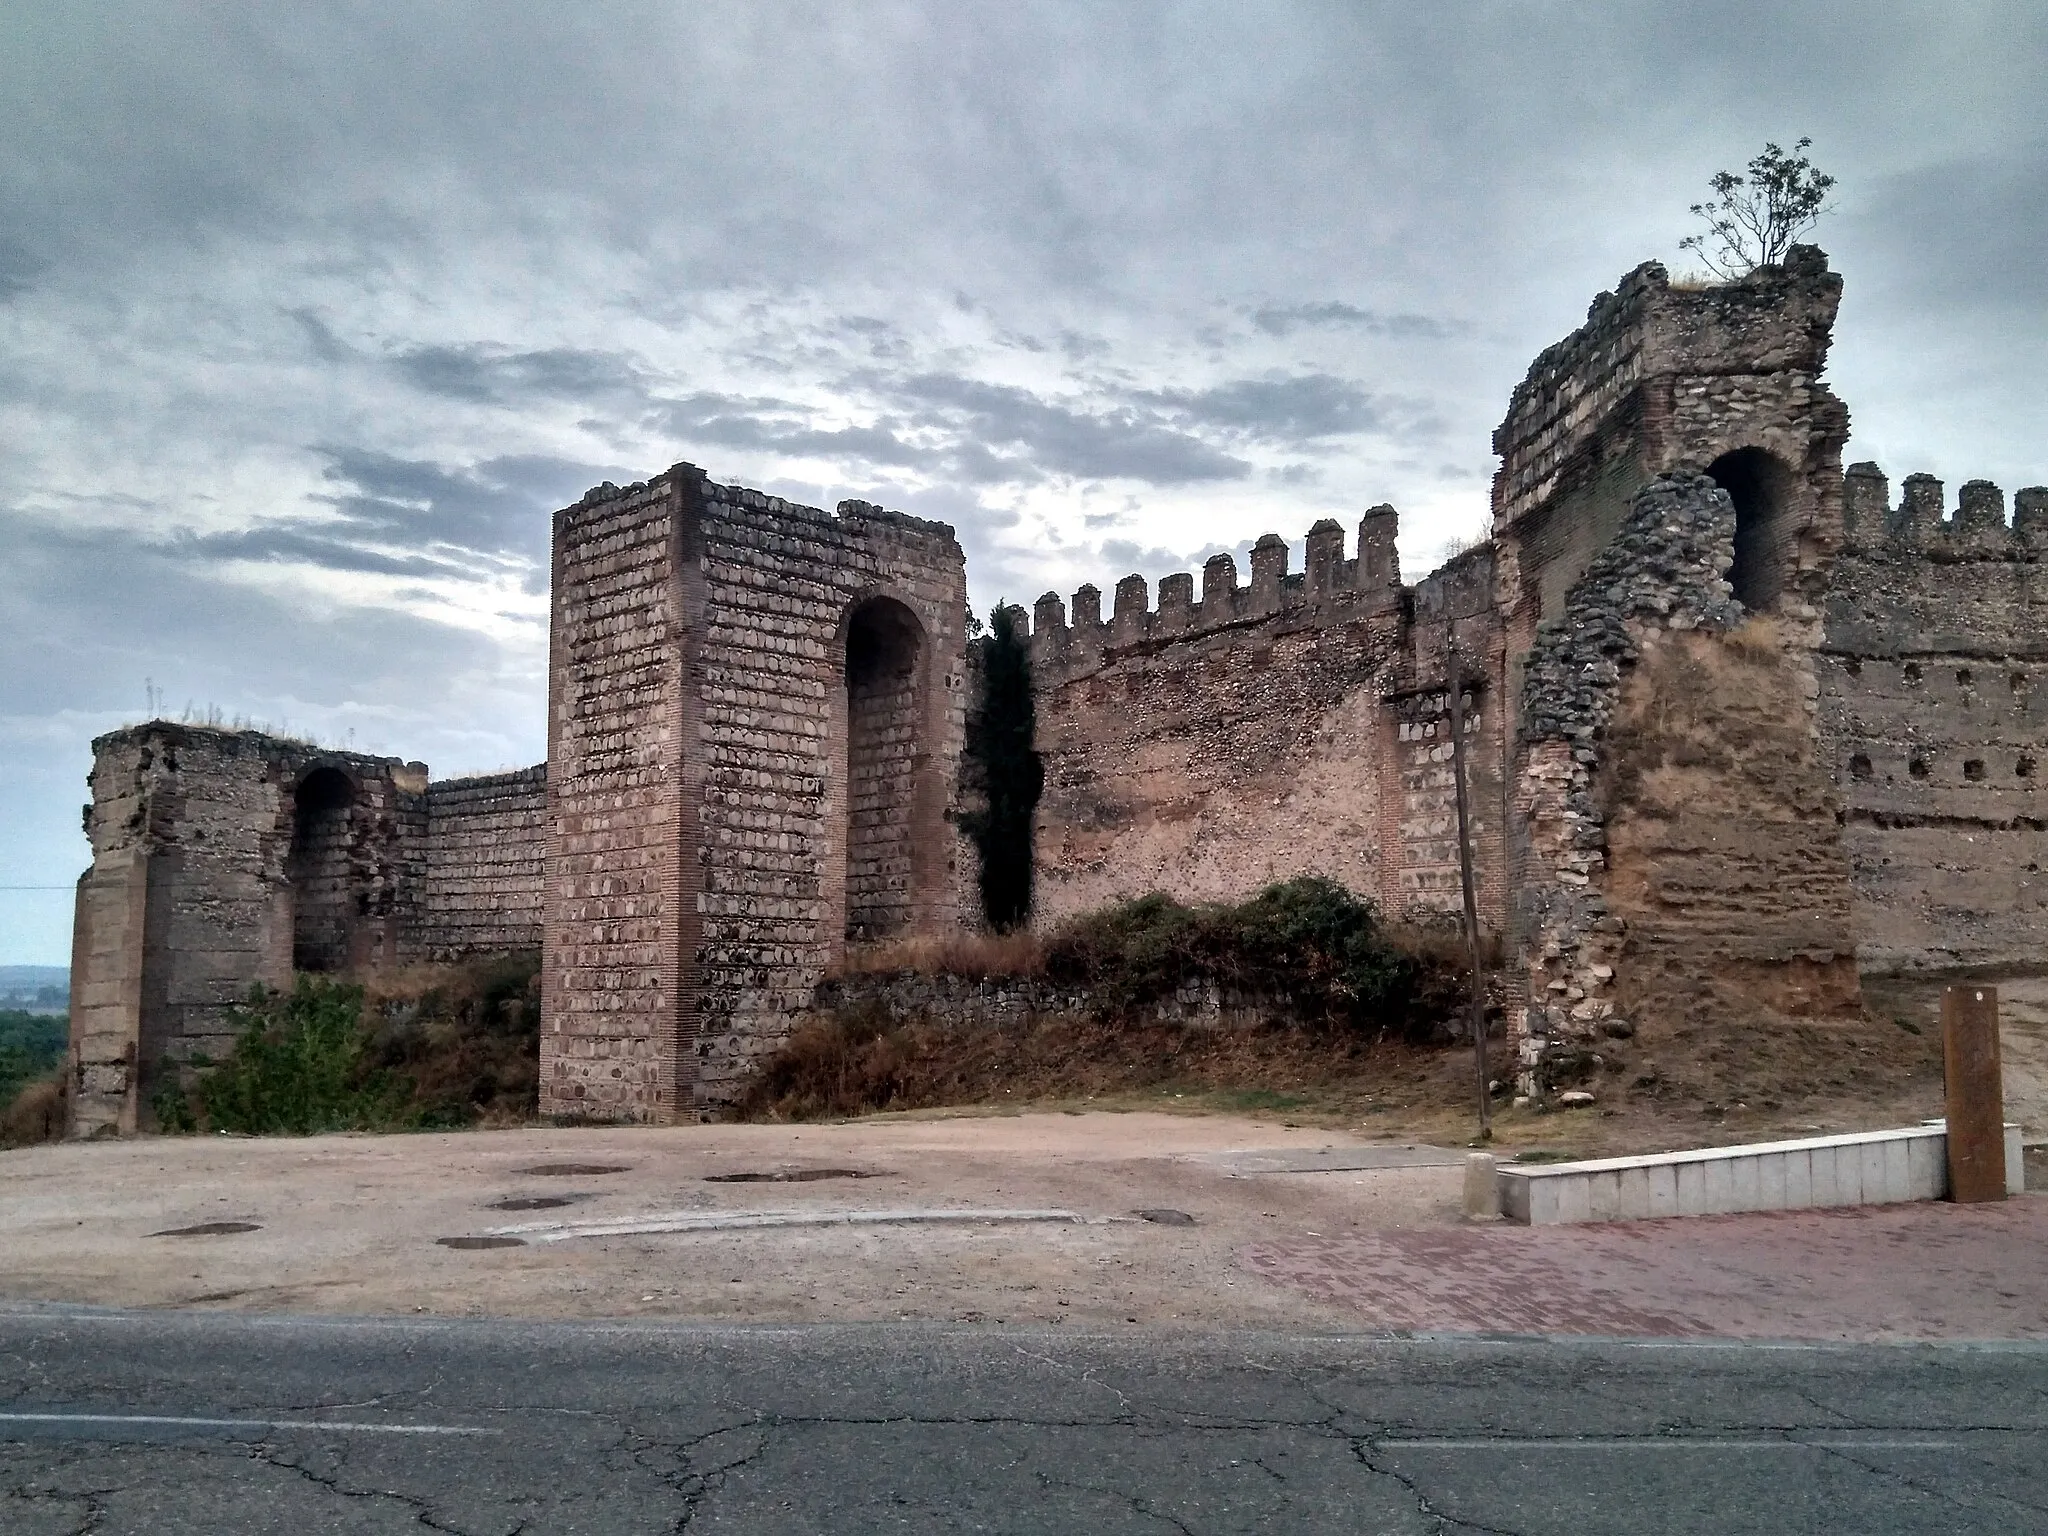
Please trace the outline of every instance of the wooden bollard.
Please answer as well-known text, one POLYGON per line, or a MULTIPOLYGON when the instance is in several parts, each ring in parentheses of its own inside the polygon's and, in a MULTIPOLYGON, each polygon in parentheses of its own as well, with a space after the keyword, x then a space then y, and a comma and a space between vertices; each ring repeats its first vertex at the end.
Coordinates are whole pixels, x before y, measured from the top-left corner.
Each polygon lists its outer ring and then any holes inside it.
POLYGON ((1950 986, 1944 990, 1942 1005, 1947 1153, 1950 1198, 1958 1203, 2004 1200, 2006 1184, 2001 1062, 1996 988, 1986 986, 1950 986))

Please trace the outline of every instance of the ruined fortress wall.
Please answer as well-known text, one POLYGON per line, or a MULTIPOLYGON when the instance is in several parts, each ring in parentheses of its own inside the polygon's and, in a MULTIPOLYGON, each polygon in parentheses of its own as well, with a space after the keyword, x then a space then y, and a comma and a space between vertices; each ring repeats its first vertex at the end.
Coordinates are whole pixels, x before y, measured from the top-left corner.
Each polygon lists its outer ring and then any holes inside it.
POLYGON ((1415 587, 1410 604, 1403 661, 1384 700, 1397 741, 1386 793, 1399 795, 1399 814, 1389 846, 1391 879, 1381 897, 1389 911, 1463 911, 1450 702, 1453 646, 1462 687, 1462 719, 1467 750, 1467 800, 1478 912, 1485 931, 1504 934, 1513 901, 1509 867, 1508 694, 1500 683, 1506 672, 1505 632, 1496 593, 1497 549, 1491 543, 1460 554, 1415 587))
POLYGON ((1538 357, 1495 435, 1494 537, 1505 641, 1502 686, 1511 708, 1509 880, 1516 893, 1515 930, 1529 972, 1522 1023, 1524 1068, 1616 1021, 1616 1002, 1672 976, 1727 976, 1738 952, 1747 995, 1826 1010, 1855 1002, 1846 881, 1814 706, 1821 581, 1842 536, 1839 452, 1847 434, 1847 412, 1821 380, 1841 287, 1819 251, 1798 247, 1785 263, 1724 286, 1674 287, 1660 265, 1645 265, 1593 303, 1585 326, 1538 357), (1742 701, 1694 688, 1701 720, 1726 705, 1719 744, 1708 744, 1657 687, 1734 676, 1747 665, 1757 694, 1787 706, 1777 727, 1742 701), (1770 646, 1729 653, 1691 637, 1729 634, 1755 612, 1771 616, 1770 646), (1765 893, 1778 886, 1799 895, 1807 920, 1765 893), (1777 840, 1754 835, 1761 823, 1776 823, 1777 840))
POLYGON ((430 783, 425 798, 422 882, 408 948, 415 955, 437 961, 541 949, 542 937, 543 875, 547 828, 546 764, 518 771, 430 783))
POLYGON ((2021 490, 2008 527, 2003 493, 1987 482, 1971 481, 1948 514, 1941 483, 1925 475, 1907 478, 1896 508, 1876 465, 1856 465, 1848 472, 1848 544, 1830 573, 1819 664, 1825 748, 1843 800, 1844 841, 1853 865, 1861 959, 1873 969, 2037 962, 2048 887, 2048 806, 2041 785, 2048 735, 2048 489, 2021 490))
MULTIPOLYGON (((1357 556, 1346 559, 1341 526, 1326 519, 1309 532, 1306 571, 1290 575, 1288 544, 1268 534, 1253 548, 1250 586, 1240 587, 1234 559, 1220 554, 1205 566, 1199 602, 1187 573, 1164 578, 1155 611, 1143 577, 1121 580, 1107 623, 1094 587, 1077 591, 1071 616, 1055 593, 1038 600, 1031 638, 1037 735, 1046 780, 1036 819, 1034 920, 1040 924, 1156 890, 1187 900, 1240 900, 1273 881, 1310 873, 1332 878, 1396 911, 1459 906, 1446 699, 1441 681, 1416 676, 1399 576, 1394 511, 1381 506, 1364 517, 1357 556)), ((1482 711, 1491 697, 1476 681, 1468 697, 1482 711)), ((1497 804, 1497 776, 1478 803, 1497 804)))
POLYGON ((96 739, 87 820, 94 862, 80 881, 74 936, 72 1047, 74 1132, 150 1124, 149 1101, 165 1066, 199 1051, 220 1055, 233 1035, 228 1011, 255 983, 288 986, 295 964, 370 969, 405 957, 424 816, 424 766, 322 749, 249 731, 153 722, 96 739))
POLYGON ((954 927, 972 907, 973 873, 957 828, 958 767, 966 709, 964 562, 950 528, 848 501, 833 514, 713 481, 685 464, 641 487, 601 487, 557 517, 551 690, 542 1110, 663 1121, 729 1098, 756 1055, 776 1046, 847 939, 881 939, 954 927))

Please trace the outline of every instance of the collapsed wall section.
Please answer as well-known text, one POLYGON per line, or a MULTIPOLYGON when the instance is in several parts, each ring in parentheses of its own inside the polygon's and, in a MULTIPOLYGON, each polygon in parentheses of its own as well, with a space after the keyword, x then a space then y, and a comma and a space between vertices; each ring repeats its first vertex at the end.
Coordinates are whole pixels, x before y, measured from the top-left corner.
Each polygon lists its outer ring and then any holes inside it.
POLYGON ((1509 879, 1517 894, 1515 936, 1528 977, 1520 1028, 1526 1084, 1537 1085, 1544 1061, 1607 1028, 1631 1029, 1625 1010, 1669 985, 1727 981, 1725 1008, 1835 1012, 1856 1005, 1847 877, 1818 730, 1814 665, 1827 567, 1842 539, 1840 448, 1847 437, 1847 411, 1821 380, 1842 285, 1819 250, 1797 246, 1784 262, 1722 285, 1673 285, 1661 265, 1646 264, 1592 304, 1585 325, 1536 359, 1495 435, 1494 538, 1511 725, 1509 879))
POLYGON ((1751 620, 1724 578, 1734 559, 1735 510, 1729 495, 1705 475, 1677 474, 1654 481, 1637 494, 1623 526, 1568 594, 1563 615, 1542 625, 1528 660, 1522 708, 1523 765, 1517 806, 1528 842, 1518 922, 1530 968, 1522 1063, 1542 1087, 1546 1066, 1607 1033, 1633 1033, 1649 1014, 1657 1024, 1713 1020, 1714 1009, 1832 1014, 1857 1002, 1848 878, 1827 777, 1816 752, 1807 657, 1771 620, 1751 620))
POLYGON ((1357 558, 1346 559, 1342 527, 1326 519, 1309 531, 1307 570, 1291 575, 1286 541, 1269 533, 1252 550, 1250 584, 1240 587, 1234 558, 1215 555, 1204 568, 1199 602, 1188 573, 1163 579, 1155 612, 1142 576, 1118 582, 1112 615, 1104 622, 1097 588, 1079 589, 1070 615, 1056 593, 1039 598, 1031 631, 1032 684, 1044 781, 1035 826, 1034 922, 1040 925, 1157 889, 1185 900, 1240 900, 1275 880, 1317 873, 1384 902, 1414 898, 1417 886, 1401 887, 1404 801, 1390 789, 1398 759, 1424 754, 1381 705, 1400 666, 1404 632, 1394 509, 1382 506, 1365 515, 1357 558))
POLYGON ((1925 474, 1907 477, 1897 506, 1878 467, 1859 463, 1847 472, 1847 545, 1831 571, 1825 597, 1825 636, 1818 658, 1824 739, 1843 802, 1843 838, 1854 872, 1860 955, 1867 968, 1884 970, 2037 962, 2048 896, 2048 806, 2041 784, 2048 745, 2048 488, 2021 490, 2008 527, 2003 492, 1985 480, 1964 485, 1951 515, 1940 482, 1925 474))
POLYGON ((556 518, 548 786, 550 799, 541 1106, 546 1113, 664 1121, 728 1101, 760 1053, 774 1049, 844 945, 950 929, 972 910, 973 873, 957 828, 959 763, 966 708, 964 562, 950 528, 850 500, 834 514, 709 480, 694 466, 680 465, 643 486, 598 488, 556 518))

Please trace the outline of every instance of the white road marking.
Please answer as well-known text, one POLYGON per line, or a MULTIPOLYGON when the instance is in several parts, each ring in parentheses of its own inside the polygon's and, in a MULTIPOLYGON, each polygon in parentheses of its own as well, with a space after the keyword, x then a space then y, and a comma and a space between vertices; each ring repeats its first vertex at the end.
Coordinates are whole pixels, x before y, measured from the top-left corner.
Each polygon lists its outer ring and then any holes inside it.
POLYGON ((847 1225, 1085 1223, 1087 1218, 1066 1209, 977 1209, 909 1208, 905 1209, 795 1210, 760 1212, 671 1212, 580 1223, 533 1223, 487 1228, 489 1236, 520 1236, 539 1244, 576 1238, 847 1225))
POLYGON ((0 1412, 0 1424, 62 1424, 122 1426, 161 1426, 266 1430, 292 1430, 382 1434, 479 1436, 499 1435, 503 1431, 486 1427, 292 1419, 258 1419, 185 1416, 37 1412, 0 1412))
POLYGON ((1839 1435, 1796 1438, 1627 1437, 1517 1438, 1417 1438, 1376 1440, 1371 1443, 1382 1449, 1395 1449, 1591 1451, 1754 1450, 1942 1450, 1959 1448, 1961 1442, 1949 1439, 1894 1439, 1854 1438, 1839 1435))

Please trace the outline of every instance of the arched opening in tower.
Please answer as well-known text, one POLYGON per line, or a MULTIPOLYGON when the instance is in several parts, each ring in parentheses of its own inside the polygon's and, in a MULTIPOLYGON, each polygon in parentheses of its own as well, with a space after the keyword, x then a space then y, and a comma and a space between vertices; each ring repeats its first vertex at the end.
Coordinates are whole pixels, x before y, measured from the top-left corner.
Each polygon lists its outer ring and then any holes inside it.
POLYGON ((922 674, 926 651, 922 627, 910 609, 893 599, 875 598, 852 614, 846 640, 847 734, 846 939, 865 943, 907 933, 914 925, 918 829, 916 825, 917 780, 925 747, 922 738, 922 674))
POLYGON ((1735 598, 1752 612, 1768 611, 1781 595, 1794 555, 1796 531, 1791 511, 1792 475, 1783 462, 1766 450, 1749 446, 1723 455, 1708 466, 1707 473, 1729 495, 1735 509, 1734 561, 1728 576, 1735 598))
POLYGON ((355 791, 349 777, 334 767, 320 767, 302 778, 295 793, 294 829, 287 874, 293 893, 293 966, 300 971, 341 972, 350 964, 355 910, 350 874, 351 814, 355 791))

